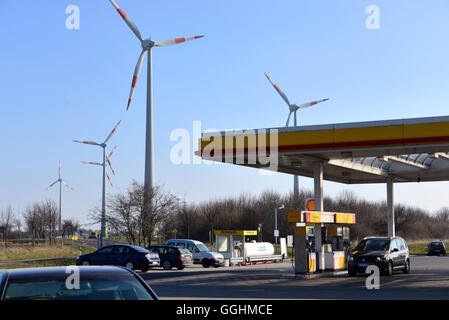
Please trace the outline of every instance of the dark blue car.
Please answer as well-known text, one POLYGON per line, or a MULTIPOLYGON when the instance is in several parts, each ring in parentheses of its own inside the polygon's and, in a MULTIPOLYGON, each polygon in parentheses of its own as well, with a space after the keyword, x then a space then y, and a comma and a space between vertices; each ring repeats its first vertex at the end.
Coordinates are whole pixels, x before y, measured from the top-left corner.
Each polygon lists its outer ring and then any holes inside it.
POLYGON ((66 267, 53 267, 0 270, 0 300, 158 300, 157 296, 148 284, 137 274, 133 271, 122 267, 108 266, 68 266, 66 267))
POLYGON ((113 265, 124 266, 132 270, 139 270, 146 272, 151 267, 156 267, 160 265, 160 260, 157 253, 153 253, 141 247, 132 245, 122 244, 118 245, 114 245, 106 246, 92 253, 78 256, 76 263, 78 265, 113 265))

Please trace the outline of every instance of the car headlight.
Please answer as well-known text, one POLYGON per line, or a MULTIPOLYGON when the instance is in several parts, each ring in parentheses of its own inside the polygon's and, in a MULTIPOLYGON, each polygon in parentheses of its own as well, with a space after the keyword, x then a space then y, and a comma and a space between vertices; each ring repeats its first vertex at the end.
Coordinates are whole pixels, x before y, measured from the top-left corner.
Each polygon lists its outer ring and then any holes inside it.
POLYGON ((377 261, 384 261, 386 259, 386 255, 382 255, 382 256, 377 257, 377 261))

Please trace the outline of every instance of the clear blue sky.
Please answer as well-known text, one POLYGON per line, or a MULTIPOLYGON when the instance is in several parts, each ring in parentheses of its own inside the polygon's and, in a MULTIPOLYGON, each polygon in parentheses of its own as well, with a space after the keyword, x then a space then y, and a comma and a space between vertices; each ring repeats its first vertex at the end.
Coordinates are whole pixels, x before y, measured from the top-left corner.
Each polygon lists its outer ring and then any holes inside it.
MULTIPOLYGON (((178 127, 192 132, 192 121, 202 121, 202 129, 259 128, 282 126, 288 114, 287 107, 263 76, 265 71, 286 92, 292 102, 300 103, 321 98, 331 98, 327 102, 300 112, 300 125, 448 115, 449 85, 449 1, 387 0, 241 1, 181 0, 171 1, 117 0, 119 4, 138 26, 145 39, 164 40, 182 36, 205 35, 205 38, 170 47, 153 49, 156 182, 172 193, 189 201, 199 201, 246 192, 254 195, 268 188, 285 193, 292 189, 292 177, 284 174, 261 176, 257 170, 226 165, 175 165, 170 162, 170 149, 176 144, 170 140, 170 133, 178 127), (368 30, 365 25, 368 15, 365 11, 368 5, 377 5, 380 10, 380 30, 368 30)), ((72 139, 86 139, 101 142, 120 118, 123 123, 108 145, 119 146, 112 159, 116 173, 112 193, 125 190, 132 179, 143 180, 146 76, 144 67, 130 111, 125 111, 132 75, 140 50, 140 44, 108 0, 28 1, 0 0, 1 41, 0 60, 1 109, 0 209, 10 205, 16 210, 22 210, 30 203, 48 198, 58 199, 57 187, 46 191, 45 187, 57 178, 58 160, 62 162, 63 177, 75 190, 63 192, 63 216, 86 222, 87 211, 101 202, 101 167, 83 165, 80 161, 101 161, 101 148, 73 143, 72 139), (65 25, 68 5, 77 5, 80 10, 80 30, 68 30, 65 25)), ((449 205, 447 198, 448 182, 396 185, 396 201, 434 210, 449 205)), ((385 185, 351 186, 325 182, 325 195, 334 196, 347 188, 368 199, 385 199, 385 185)), ((312 189, 312 179, 301 178, 301 187, 312 189)))

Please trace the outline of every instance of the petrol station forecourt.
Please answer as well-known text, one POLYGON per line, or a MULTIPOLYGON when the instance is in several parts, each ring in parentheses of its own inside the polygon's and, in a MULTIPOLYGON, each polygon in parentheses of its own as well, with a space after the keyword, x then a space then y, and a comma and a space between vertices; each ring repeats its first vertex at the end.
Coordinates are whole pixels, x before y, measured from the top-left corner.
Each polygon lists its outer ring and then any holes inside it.
MULTIPOLYGON (((327 180, 347 184, 385 183, 386 187, 388 230, 385 230, 385 236, 395 237, 394 198, 394 183, 441 181, 449 181, 449 116, 432 117, 330 124, 282 128, 276 128, 218 132, 203 134, 199 142, 199 149, 196 154, 206 160, 222 162, 255 168, 267 169, 294 175, 310 177, 314 179, 315 211, 324 213, 323 200, 323 180, 327 180), (276 166, 263 160, 268 159, 276 161, 276 166)), ((321 234, 323 223, 318 223, 314 225, 315 245, 315 252, 322 253, 321 234)), ((316 267, 323 269, 319 262, 316 267)))

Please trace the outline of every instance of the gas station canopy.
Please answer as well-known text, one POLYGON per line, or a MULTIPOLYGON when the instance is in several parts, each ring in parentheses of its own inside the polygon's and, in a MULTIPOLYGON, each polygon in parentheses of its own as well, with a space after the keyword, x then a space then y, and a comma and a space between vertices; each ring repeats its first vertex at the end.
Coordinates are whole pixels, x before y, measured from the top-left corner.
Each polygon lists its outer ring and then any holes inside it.
POLYGON ((323 179, 348 184, 371 183, 384 183, 391 179, 397 182, 449 181, 449 116, 435 117, 347 123, 280 128, 259 129, 239 131, 227 131, 203 134, 199 142, 199 154, 203 159, 259 168, 264 168, 290 174, 309 177, 314 177, 313 163, 319 162, 323 164, 323 179), (273 169, 258 161, 250 161, 261 149, 269 151, 271 146, 277 149, 277 166, 273 169), (277 133, 276 142, 271 137, 277 133))

